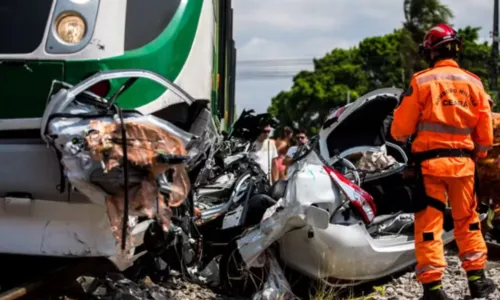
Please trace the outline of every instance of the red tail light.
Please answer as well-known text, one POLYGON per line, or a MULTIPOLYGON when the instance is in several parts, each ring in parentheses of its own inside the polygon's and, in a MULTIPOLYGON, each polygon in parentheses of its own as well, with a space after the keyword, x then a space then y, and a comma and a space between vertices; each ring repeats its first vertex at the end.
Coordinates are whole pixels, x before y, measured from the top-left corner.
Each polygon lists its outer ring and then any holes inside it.
POLYGON ((325 171, 329 174, 332 180, 336 183, 353 206, 362 216, 365 223, 370 224, 376 216, 376 207, 375 202, 372 196, 360 187, 351 182, 348 178, 344 177, 341 173, 334 169, 328 166, 324 166, 325 171))
POLYGON ((101 97, 105 97, 109 92, 111 88, 110 82, 106 80, 98 83, 89 88, 88 91, 89 91, 101 97))

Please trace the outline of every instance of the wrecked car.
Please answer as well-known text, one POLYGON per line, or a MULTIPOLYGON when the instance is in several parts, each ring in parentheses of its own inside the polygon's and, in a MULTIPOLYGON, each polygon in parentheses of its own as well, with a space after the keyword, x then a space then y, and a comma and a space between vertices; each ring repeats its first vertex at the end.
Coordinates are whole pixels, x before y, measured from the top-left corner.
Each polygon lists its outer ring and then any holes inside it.
POLYGON ((181 272, 188 278, 196 282, 213 284, 218 282, 217 274, 207 275, 210 270, 218 265, 220 255, 233 239, 249 227, 259 223, 266 209, 274 204, 274 200, 264 197, 252 197, 257 194, 267 194, 270 188, 269 180, 258 164, 249 157, 249 146, 259 132, 254 123, 259 122, 263 118, 270 118, 270 114, 253 115, 253 111, 244 111, 232 128, 231 132, 217 137, 209 146, 198 167, 188 169, 189 176, 192 180, 191 191, 181 206, 172 209, 173 219, 180 224, 179 237, 174 239, 157 234, 162 230, 156 224, 149 228, 145 235, 145 242, 148 253, 153 255, 144 257, 143 261, 146 265, 152 260, 160 261, 166 264, 170 268, 181 272))
POLYGON ((218 254, 238 235, 246 228, 259 222, 266 209, 276 202, 263 198, 253 198, 257 194, 265 194, 269 192, 270 186, 269 179, 257 163, 250 158, 249 153, 250 146, 260 133, 256 126, 264 119, 272 119, 269 114, 255 114, 251 111, 244 111, 233 125, 230 134, 225 134, 222 144, 211 157, 213 157, 213 163, 206 163, 205 168, 201 173, 209 171, 214 174, 202 183, 195 183, 193 187, 194 203, 199 210, 199 216, 195 222, 203 236, 206 253, 218 254))
MULTIPOLYGON (((269 265, 266 261, 266 250, 272 246, 277 248, 277 256, 282 263, 300 273, 334 287, 346 287, 381 278, 407 268, 416 262, 414 246, 413 214, 407 212, 402 204, 411 203, 413 179, 405 175, 408 165, 408 156, 404 146, 390 142, 389 129, 393 110, 397 107, 402 90, 390 88, 373 91, 361 97, 349 105, 334 112, 326 119, 318 136, 297 151, 288 172, 288 179, 275 184, 268 195, 278 202, 266 212, 261 223, 237 238, 221 259, 220 276, 227 290, 248 290, 248 284, 253 282, 254 291, 259 290, 266 281, 261 278, 269 273, 269 265)), ((446 245, 454 239, 451 212, 448 208, 445 214, 443 241, 446 245)))
MULTIPOLYGON (((0 193, 6 194, 2 206, 3 231, 9 231, 10 238, 1 244, 0 252, 42 256, 109 257, 121 271, 129 266, 141 254, 144 235, 152 223, 159 224, 164 232, 176 231, 172 221, 172 210, 182 205, 190 190, 190 184, 185 165, 194 164, 199 160, 199 147, 203 142, 200 137, 182 129, 171 123, 151 115, 143 115, 138 111, 121 109, 115 104, 118 98, 139 79, 152 81, 170 90, 189 106, 196 106, 198 101, 172 82, 153 72, 134 70, 101 71, 74 86, 54 81, 53 89, 41 121, 38 137, 19 139, 1 145, 3 161, 10 175, 4 174, 0 187, 0 193), (87 90, 102 80, 126 79, 115 94, 105 99, 87 90)), ((202 119, 201 128, 209 128, 205 113, 197 113, 198 120, 202 119)))

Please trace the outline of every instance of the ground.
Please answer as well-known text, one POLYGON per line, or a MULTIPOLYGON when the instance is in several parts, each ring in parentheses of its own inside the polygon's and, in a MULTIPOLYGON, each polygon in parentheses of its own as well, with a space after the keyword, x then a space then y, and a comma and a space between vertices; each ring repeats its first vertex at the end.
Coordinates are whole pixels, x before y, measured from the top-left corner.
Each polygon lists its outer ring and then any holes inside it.
MULTIPOLYGON (((422 295, 422 289, 419 283, 416 281, 414 272, 409 272, 383 286, 375 287, 376 291, 372 298, 374 300, 418 300, 422 295)), ((448 266, 443 279, 443 283, 450 298, 456 300, 470 299, 469 296, 465 272, 461 268, 460 263, 455 250, 448 250, 446 256, 448 266)), ((489 262, 487 266, 487 275, 491 278, 498 284, 500 284, 500 264, 495 262, 489 262)), ((489 297, 489 299, 500 299, 500 291, 497 290, 497 292, 489 297)))
MULTIPOLYGON (((165 282, 155 283, 147 276, 138 282, 132 282, 119 273, 106 273, 108 275, 97 278, 89 276, 81 276, 71 285, 63 289, 62 293, 56 292, 58 296, 65 296, 51 299, 129 299, 136 300, 150 299, 155 300, 188 299, 210 300, 214 299, 225 300, 246 300, 246 299, 226 296, 222 293, 184 280, 178 275, 169 277, 165 282)), ((358 288, 344 291, 333 290, 320 286, 316 283, 308 283, 302 282, 298 284, 296 280, 290 279, 289 283, 296 292, 301 289, 311 290, 314 286, 319 292, 311 300, 341 300, 345 299, 358 300, 418 300, 422 295, 421 285, 417 282, 413 271, 410 269, 405 273, 358 288)), ((456 249, 450 249, 446 251, 447 268, 443 279, 444 287, 452 300, 469 300, 467 283, 465 273, 461 268, 460 261, 457 256, 456 249)), ((29 263, 23 268, 16 268, 11 271, 20 270, 16 273, 10 272, 3 274, 12 279, 11 286, 17 286, 14 282, 33 274, 31 268, 40 265, 42 261, 47 261, 46 265, 54 263, 49 260, 38 258, 38 263, 23 256, 22 262, 29 263), (18 276, 16 280, 11 278, 18 276)), ((491 278, 500 286, 500 262, 489 262, 486 269, 487 275, 491 278)), ((490 296, 489 300, 500 299, 500 290, 490 296)), ((10 288, 5 278, 2 282, 2 292, 10 288)), ((261 300, 293 300, 289 298, 283 299, 258 299, 261 300)), ((13 263, 13 258, 9 256, 9 261, 13 263)))
MULTIPOLYGON (((359 290, 345 291, 344 296, 338 291, 333 291, 326 288, 319 288, 319 292, 311 300, 340 300, 344 299, 361 300, 418 300, 422 295, 422 290, 421 286, 416 280, 414 272, 410 271, 394 278, 385 284, 373 286, 372 291, 366 292, 366 287, 364 287, 364 296, 360 296, 359 290)), ((469 300, 467 282, 465 272, 461 269, 460 262, 455 249, 446 250, 446 258, 448 266, 444 275, 443 282, 446 290, 451 299, 458 300, 469 300)), ((214 299, 235 300, 239 298, 231 298, 226 296, 218 295, 209 289, 180 280, 175 283, 168 283, 171 299, 198 299, 203 300, 214 299)), ((489 262, 487 266, 487 275, 495 281, 500 287, 500 263, 494 262, 489 262)), ((489 299, 500 299, 500 291, 498 291, 489 297, 489 299)), ((274 300, 282 300, 280 299, 271 299, 274 300)))
MULTIPOLYGON (((355 290, 346 292, 346 296, 341 296, 339 292, 320 288, 318 293, 312 300, 340 300, 344 299, 367 300, 418 300, 422 295, 422 290, 421 285, 417 282, 414 272, 410 271, 391 280, 385 284, 373 286, 373 293, 364 292, 364 296, 352 296, 360 292, 355 290)), ((451 299, 456 300, 470 300, 465 272, 461 268, 460 262, 455 249, 446 250, 446 258, 448 266, 444 275, 443 282, 446 290, 451 299)), ((231 299, 216 295, 212 292, 201 287, 189 287, 188 289, 198 297, 197 299, 231 299)), ((489 262, 486 269, 487 275, 495 281, 500 287, 500 263, 496 262, 489 262)), ((489 299, 496 300, 500 299, 500 289, 494 294, 490 295, 489 299)), ((180 298, 173 299, 194 299, 182 297, 193 297, 193 294, 178 294, 180 298)))

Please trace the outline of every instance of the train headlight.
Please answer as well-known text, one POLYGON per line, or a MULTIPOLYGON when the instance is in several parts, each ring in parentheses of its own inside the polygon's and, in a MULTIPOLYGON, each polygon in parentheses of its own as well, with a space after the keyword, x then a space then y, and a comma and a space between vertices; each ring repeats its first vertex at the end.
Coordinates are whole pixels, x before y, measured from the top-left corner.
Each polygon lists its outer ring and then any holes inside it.
POLYGON ((83 38, 86 32, 86 25, 84 19, 76 13, 63 13, 57 18, 56 23, 56 31, 59 38, 63 41, 69 44, 75 44, 80 42, 83 38))

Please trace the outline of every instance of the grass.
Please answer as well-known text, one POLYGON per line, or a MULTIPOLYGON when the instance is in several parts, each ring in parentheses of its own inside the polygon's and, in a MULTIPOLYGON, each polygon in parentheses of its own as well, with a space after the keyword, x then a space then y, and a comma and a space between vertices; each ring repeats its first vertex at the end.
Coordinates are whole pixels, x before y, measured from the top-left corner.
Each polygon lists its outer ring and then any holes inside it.
MULTIPOLYGON (((297 274, 299 277, 296 281, 287 276, 287 280, 293 290, 300 293, 301 296, 297 295, 297 299, 324 300, 373 300, 376 295, 385 296, 386 294, 384 282, 373 282, 380 285, 376 286, 365 285, 361 286, 340 288, 341 287, 333 287, 322 281, 315 281, 302 275, 297 274)), ((328 273, 327 266, 331 265, 325 255, 324 255, 319 259, 318 278, 323 278, 322 274, 328 273)), ((283 295, 278 299, 281 300, 289 299, 283 295)), ((284 272, 287 266, 282 266, 284 272)), ((292 273, 297 273, 292 270, 291 269, 292 273)))
MULTIPOLYGON (((344 289, 336 289, 326 285, 327 284, 322 284, 314 293, 310 295, 310 300, 372 300, 374 296, 370 295, 362 296, 357 296, 352 288, 348 290, 344 289)), ((385 294, 385 286, 379 287, 374 287, 375 291, 376 291, 383 295, 385 294)))
MULTIPOLYGON (((385 287, 384 285, 372 287, 373 291, 367 295, 363 294, 366 292, 366 287, 360 291, 360 289, 356 287, 342 288, 329 286, 329 285, 323 282, 314 281, 310 281, 306 284, 309 286, 307 296, 302 294, 303 298, 297 297, 297 299, 324 300, 373 300, 375 295, 385 296, 385 287)), ((284 296, 280 298, 280 300, 284 300, 286 298, 284 296)), ((305 282, 301 283, 305 285, 305 282)))

